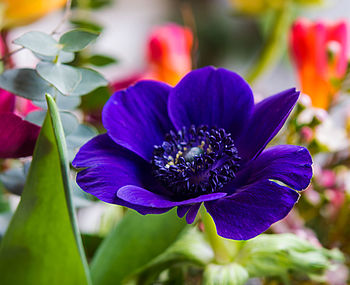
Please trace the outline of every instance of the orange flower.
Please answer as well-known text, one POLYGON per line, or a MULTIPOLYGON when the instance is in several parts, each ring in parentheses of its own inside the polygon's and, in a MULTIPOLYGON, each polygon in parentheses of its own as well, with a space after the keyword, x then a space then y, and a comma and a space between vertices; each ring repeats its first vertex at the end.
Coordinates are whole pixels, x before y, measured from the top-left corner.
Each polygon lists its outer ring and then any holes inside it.
POLYGON ((7 29, 13 27, 27 24, 38 19, 46 14, 62 7, 66 2, 66 0, 0 0, 0 3, 3 14, 2 17, 1 27, 7 29))
POLYGON ((171 85, 176 85, 180 79, 192 69, 191 53, 193 42, 193 36, 191 30, 175 24, 170 23, 166 25, 157 27, 153 29, 148 40, 147 51, 147 66, 145 71, 136 73, 124 79, 112 83, 112 89, 115 90, 123 89, 135 82, 142 79, 149 79, 162 81, 171 85))
POLYGON ((292 28, 290 42, 291 53, 297 69, 302 92, 310 96, 314 107, 328 109, 339 90, 339 84, 335 84, 341 81, 345 76, 347 65, 348 39, 348 27, 346 21, 341 21, 334 23, 330 23, 322 21, 314 22, 304 19, 300 19, 295 22, 292 28))

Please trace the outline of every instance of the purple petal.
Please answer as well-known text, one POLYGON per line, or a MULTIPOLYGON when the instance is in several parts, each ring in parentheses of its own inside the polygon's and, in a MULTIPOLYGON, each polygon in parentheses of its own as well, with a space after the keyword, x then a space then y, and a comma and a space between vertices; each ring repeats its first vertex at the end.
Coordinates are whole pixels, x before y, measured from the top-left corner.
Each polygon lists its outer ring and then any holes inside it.
POLYGON ((239 185, 240 181, 244 181, 245 185, 254 183, 260 180, 273 179, 280 181, 297 190, 303 190, 308 186, 312 177, 312 159, 307 149, 303 147, 291 145, 282 145, 271 147, 265 150, 255 159, 246 164, 243 170, 237 173, 237 184, 239 185))
POLYGON ((15 158, 24 157, 32 155, 35 146, 36 140, 38 136, 40 131, 40 127, 22 119, 18 116, 12 113, 2 113, 0 116, 0 158, 15 158))
POLYGON ((295 191, 291 189, 267 180, 258 182, 241 189, 236 193, 228 197, 209 202, 205 202, 205 206, 208 212, 212 217, 216 225, 217 232, 221 237, 237 240, 245 240, 250 239, 260 234, 266 230, 274 223, 284 218, 289 213, 293 206, 298 200, 299 194, 295 191))
POLYGON ((163 142, 165 134, 169 132, 173 127, 168 117, 167 106, 168 94, 171 87, 163 83, 152 81, 142 81, 123 91, 116 92, 108 101, 103 109, 102 116, 103 124, 111 138, 120 145, 134 152, 148 161, 152 159, 154 145, 159 145, 163 142))
POLYGON ((197 203, 197 204, 192 205, 187 213, 186 217, 186 221, 188 224, 192 224, 194 221, 197 215, 199 209, 201 205, 201 203, 197 203))
POLYGON ((81 148, 72 163, 75 168, 85 168, 77 174, 77 184, 85 191, 93 195, 103 201, 128 207, 134 209, 142 214, 149 213, 155 213, 164 212, 170 209, 154 209, 147 207, 140 207, 136 205, 132 205, 118 198, 116 194, 120 187, 130 184, 137 185, 141 187, 145 185, 148 186, 157 184, 152 180, 151 169, 150 165, 141 158, 132 152, 116 144, 107 134, 103 134, 96 137, 91 140, 81 148))
POLYGON ((212 67, 206 67, 191 72, 182 79, 171 91, 169 97, 169 115, 176 128, 180 129, 184 126, 188 127, 192 125, 198 126, 203 125, 222 127, 227 131, 231 133, 234 138, 241 132, 248 120, 253 104, 253 97, 252 92, 248 84, 237 74, 224 69, 216 69, 212 67))
POLYGON ((132 204, 156 208, 168 208, 178 206, 189 205, 197 203, 219 199, 227 195, 221 192, 202 195, 198 197, 185 200, 181 201, 171 201, 168 197, 161 195, 156 194, 152 192, 137 186, 132 185, 128 185, 123 187, 117 192, 117 196, 121 199, 132 204))
POLYGON ((296 103, 300 94, 293 88, 284 91, 273 96, 269 97, 255 105, 254 108, 253 113, 249 121, 247 126, 236 142, 240 157, 245 161, 253 158, 261 152, 282 127, 296 103))

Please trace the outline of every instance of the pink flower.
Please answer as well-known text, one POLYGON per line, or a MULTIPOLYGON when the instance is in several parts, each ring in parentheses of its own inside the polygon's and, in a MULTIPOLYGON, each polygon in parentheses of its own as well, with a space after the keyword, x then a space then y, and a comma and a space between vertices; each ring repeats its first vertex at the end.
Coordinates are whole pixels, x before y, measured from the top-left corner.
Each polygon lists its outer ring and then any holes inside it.
POLYGON ((4 90, 0 89, 0 158, 16 158, 30 156, 33 152, 36 140, 40 130, 40 127, 22 119, 21 117, 15 114, 16 113, 24 116, 37 107, 33 105, 30 101, 22 98, 18 99, 12 94, 4 90))

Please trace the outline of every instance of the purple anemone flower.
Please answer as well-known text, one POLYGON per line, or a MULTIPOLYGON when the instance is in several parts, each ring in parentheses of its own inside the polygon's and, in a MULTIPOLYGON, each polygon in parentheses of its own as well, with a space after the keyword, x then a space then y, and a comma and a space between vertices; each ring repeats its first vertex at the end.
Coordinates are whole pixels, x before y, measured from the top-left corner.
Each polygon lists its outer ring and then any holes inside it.
POLYGON ((166 212, 175 207, 179 217, 186 216, 187 223, 192 223, 202 202, 215 222, 218 234, 222 237, 239 240, 249 239, 263 232, 273 223, 285 217, 299 198, 298 191, 305 189, 308 185, 312 176, 311 159, 309 152, 303 147, 288 145, 273 146, 265 150, 266 146, 281 128, 297 101, 299 94, 295 89, 289 89, 268 98, 254 105, 253 94, 248 84, 238 75, 227 70, 207 67, 190 72, 173 88, 163 83, 152 81, 142 81, 127 89, 116 93, 110 98, 103 110, 102 117, 107 133, 97 136, 82 147, 72 163, 77 168, 85 168, 77 174, 77 181, 82 189, 103 201, 132 208, 142 214, 157 214, 166 212))

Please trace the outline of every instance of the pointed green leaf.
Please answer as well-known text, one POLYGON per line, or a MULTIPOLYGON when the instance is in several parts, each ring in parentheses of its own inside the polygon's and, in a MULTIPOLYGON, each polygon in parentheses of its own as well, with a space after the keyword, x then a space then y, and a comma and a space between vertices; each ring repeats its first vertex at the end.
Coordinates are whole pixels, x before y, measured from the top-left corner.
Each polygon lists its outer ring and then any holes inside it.
POLYGON ((72 30, 62 35, 59 41, 59 44, 62 45, 62 50, 69 52, 75 52, 79 51, 83 49, 98 37, 100 35, 97 33, 93 33, 88 31, 82 30, 72 30))
POLYGON ((49 112, 39 136, 31 165, 20 203, 1 244, 0 251, 0 273, 2 285, 11 285, 15 284, 28 285, 67 284, 78 285, 91 284, 88 277, 89 273, 82 248, 80 236, 77 230, 71 199, 68 177, 68 162, 66 156, 66 149, 62 126, 59 119, 58 111, 52 98, 48 97, 49 112))
POLYGON ((91 264, 91 272, 94 285, 107 285, 122 284, 123 280, 135 272, 160 254, 174 242, 186 224, 183 220, 178 218, 175 211, 171 211, 167 213, 159 215, 149 215, 143 216, 130 210, 123 219, 111 233, 105 239, 99 248, 91 264))
POLYGON ((116 63, 117 61, 115 58, 108 56, 100 54, 96 54, 86 59, 86 62, 95 66, 101 67, 116 63))
POLYGON ((14 43, 22 46, 38 54, 45 56, 56 56, 58 53, 60 49, 58 43, 52 36, 42 32, 36 31, 32 31, 26 33, 18 38, 14 40, 14 43))

